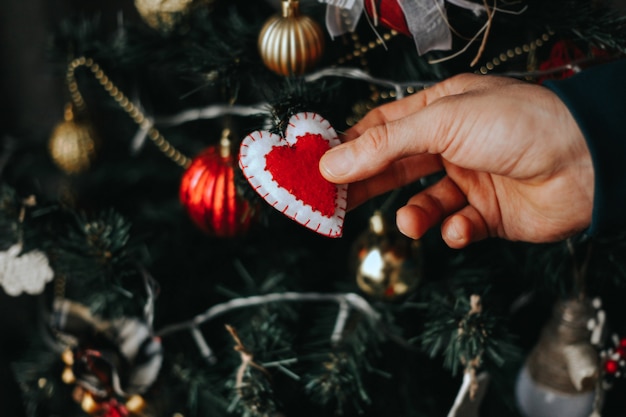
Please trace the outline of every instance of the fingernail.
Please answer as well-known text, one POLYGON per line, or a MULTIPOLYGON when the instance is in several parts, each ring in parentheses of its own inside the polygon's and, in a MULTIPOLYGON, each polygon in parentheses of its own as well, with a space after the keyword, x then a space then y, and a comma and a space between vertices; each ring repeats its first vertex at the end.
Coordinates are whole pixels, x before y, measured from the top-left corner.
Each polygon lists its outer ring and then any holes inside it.
POLYGON ((449 240, 454 241, 461 241, 463 238, 457 227, 454 222, 451 222, 448 226, 446 230, 446 235, 449 240))
POLYGON ((326 172, 331 177, 340 178, 348 174, 352 167, 354 159, 353 153, 350 147, 340 145, 328 151, 322 158, 320 162, 320 168, 326 172))
POLYGON ((405 228, 399 225, 397 226, 400 233, 411 239, 415 240, 419 239, 417 238, 419 237, 409 231, 404 229, 405 228))

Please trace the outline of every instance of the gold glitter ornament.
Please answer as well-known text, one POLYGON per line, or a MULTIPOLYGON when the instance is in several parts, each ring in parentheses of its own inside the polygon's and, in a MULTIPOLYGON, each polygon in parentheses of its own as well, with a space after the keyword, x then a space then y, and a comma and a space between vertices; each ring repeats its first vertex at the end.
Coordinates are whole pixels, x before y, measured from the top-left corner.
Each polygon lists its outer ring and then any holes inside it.
POLYGON ((143 397, 137 394, 131 396, 127 399, 125 404, 127 409, 133 414, 139 415, 146 407, 146 403, 143 397))
POLYGON ((299 0, 282 0, 282 14, 274 16, 268 19, 261 30, 258 40, 258 48, 263 61, 268 68, 280 75, 286 76, 303 74, 315 66, 321 57, 324 49, 324 34, 319 24, 308 16, 301 15, 299 9, 299 0))
POLYGON ((370 219, 369 229, 358 238, 353 248, 354 253, 353 260, 357 284, 362 291, 371 296, 381 300, 392 301, 408 294, 416 288, 422 277, 423 255, 420 241, 407 238, 399 232, 396 228, 389 225, 384 218, 381 212, 376 211, 370 219))
POLYGON ((91 166, 95 158, 97 143, 90 124, 84 121, 75 120, 72 105, 68 104, 65 109, 64 121, 56 125, 51 135, 48 143, 49 151, 53 161, 61 170, 68 174, 77 174, 85 171, 91 166))
POLYGON ((81 402, 81 408, 88 414, 92 415, 98 412, 102 409, 101 405, 100 405, 89 391, 85 391, 82 397, 81 402))
POLYGON ((214 0, 135 0, 135 6, 145 23, 149 25, 152 29, 167 31, 171 30, 180 20, 180 18, 194 8, 210 4, 214 0))

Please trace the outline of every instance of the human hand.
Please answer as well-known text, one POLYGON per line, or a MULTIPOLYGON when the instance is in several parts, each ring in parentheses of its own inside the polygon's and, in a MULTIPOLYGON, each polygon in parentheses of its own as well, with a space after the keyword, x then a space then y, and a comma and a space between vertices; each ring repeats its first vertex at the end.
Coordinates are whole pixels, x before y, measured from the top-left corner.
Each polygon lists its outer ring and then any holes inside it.
POLYGON ((415 239, 419 238, 430 228, 440 223, 443 239, 451 248, 461 248, 472 242, 491 237, 532 242, 547 242, 560 240, 584 229, 590 224, 594 189, 594 173, 590 154, 581 131, 564 103, 550 90, 541 86, 503 77, 463 74, 451 78, 416 94, 374 109, 345 134, 345 143, 330 150, 320 159, 320 171, 327 180, 336 183, 350 183, 348 209, 352 208, 375 196, 442 170, 447 173, 441 180, 412 197, 397 213, 397 226, 404 234, 415 239))

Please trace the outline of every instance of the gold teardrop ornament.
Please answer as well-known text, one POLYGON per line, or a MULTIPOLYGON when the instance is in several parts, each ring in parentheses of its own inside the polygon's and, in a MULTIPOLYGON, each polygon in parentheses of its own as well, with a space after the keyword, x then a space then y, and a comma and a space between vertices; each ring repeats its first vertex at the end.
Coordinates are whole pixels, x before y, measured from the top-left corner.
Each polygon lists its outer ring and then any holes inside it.
POLYGON ((258 49, 265 65, 271 70, 280 75, 288 76, 293 75, 300 75, 309 71, 317 64, 322 55, 324 47, 324 35, 319 24, 308 16, 301 15, 299 9, 299 0, 282 0, 282 14, 273 16, 266 22, 261 30, 258 40, 258 49))
POLYGON ((97 144, 90 124, 84 121, 75 120, 72 106, 68 104, 65 110, 64 120, 55 126, 48 143, 49 151, 53 161, 61 170, 68 174, 77 174, 85 171, 91 166, 95 158, 97 144))
POLYGON ((355 270, 357 284, 362 291, 375 299, 387 301, 395 301, 412 293, 417 287, 421 281, 423 273, 423 255, 420 241, 410 239, 400 233, 396 227, 389 224, 379 210, 371 216, 368 230, 361 234, 355 242, 351 259, 352 265, 355 270))

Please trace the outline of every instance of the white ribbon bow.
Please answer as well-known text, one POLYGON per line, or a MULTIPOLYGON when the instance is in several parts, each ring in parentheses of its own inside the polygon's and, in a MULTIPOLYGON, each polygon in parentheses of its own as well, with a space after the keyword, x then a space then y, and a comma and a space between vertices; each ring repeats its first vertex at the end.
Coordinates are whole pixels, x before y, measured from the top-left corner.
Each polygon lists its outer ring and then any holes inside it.
MULTIPOLYGON (((447 17, 444 5, 444 0, 391 0, 397 1, 403 12, 410 32, 414 40, 418 54, 422 55, 432 50, 450 50, 452 46, 452 36, 450 28, 447 22, 447 17)), ((328 4, 326 12, 326 27, 332 38, 354 31, 364 8, 364 0, 318 0, 319 2, 328 4)), ((472 11, 477 15, 485 11, 484 6, 468 0, 447 0, 452 4, 472 11)))

